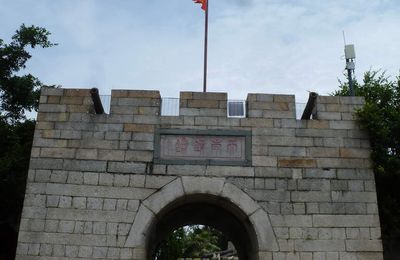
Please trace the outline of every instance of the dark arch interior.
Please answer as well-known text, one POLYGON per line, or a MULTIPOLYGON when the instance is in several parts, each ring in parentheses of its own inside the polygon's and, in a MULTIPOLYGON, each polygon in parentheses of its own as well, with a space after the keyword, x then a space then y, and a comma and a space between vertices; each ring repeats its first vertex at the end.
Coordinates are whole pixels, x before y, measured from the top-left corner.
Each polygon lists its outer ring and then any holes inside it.
POLYGON ((167 237, 169 233, 180 227, 187 225, 203 225, 212 227, 222 232, 234 245, 237 251, 240 260, 257 260, 257 248, 256 235, 254 230, 246 215, 239 209, 230 202, 213 196, 194 196, 179 200, 166 207, 157 217, 157 220, 153 224, 147 244, 147 255, 150 260, 159 244, 167 237))

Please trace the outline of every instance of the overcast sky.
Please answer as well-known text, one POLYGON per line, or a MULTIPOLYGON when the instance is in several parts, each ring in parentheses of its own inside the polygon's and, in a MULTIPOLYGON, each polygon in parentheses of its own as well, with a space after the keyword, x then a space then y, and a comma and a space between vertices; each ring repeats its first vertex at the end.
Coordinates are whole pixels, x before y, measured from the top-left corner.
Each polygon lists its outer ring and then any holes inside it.
MULTIPOLYGON (((209 0, 209 67, 208 90, 215 92, 228 92, 228 98, 245 99, 247 93, 272 93, 295 94, 298 102, 305 102, 309 91, 315 91, 321 94, 328 94, 338 88, 338 78, 344 79, 343 40, 342 31, 345 30, 347 44, 355 44, 357 57, 356 62, 356 78, 361 79, 363 73, 371 68, 386 70, 389 75, 397 75, 400 68, 400 1, 393 0, 209 0)), ((10 37, 21 24, 43 26, 52 33, 51 40, 60 44, 49 49, 35 50, 26 71, 36 76, 44 83, 81 88, 98 87, 102 94, 110 94, 110 89, 149 89, 160 90, 163 97, 179 97, 179 91, 202 91, 204 20, 204 12, 190 0, 0 0, 0 38, 9 41, 10 37)))

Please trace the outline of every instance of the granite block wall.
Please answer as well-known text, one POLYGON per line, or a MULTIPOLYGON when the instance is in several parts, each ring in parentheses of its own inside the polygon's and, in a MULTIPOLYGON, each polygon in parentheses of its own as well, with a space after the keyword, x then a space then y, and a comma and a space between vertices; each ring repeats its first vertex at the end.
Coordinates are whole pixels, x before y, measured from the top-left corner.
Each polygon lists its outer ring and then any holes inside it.
MULTIPOLYGON (((273 231, 265 235, 276 245, 269 250, 260 249, 252 259, 285 260, 346 260, 383 259, 380 227, 374 177, 371 166, 368 136, 356 123, 353 111, 364 104, 361 97, 341 97, 319 96, 317 100, 317 120, 296 120, 294 95, 247 94, 247 118, 227 118, 227 93, 180 92, 180 116, 160 116, 161 97, 158 91, 112 90, 110 114, 94 115, 89 89, 58 89, 42 88, 18 242, 17 259, 149 259, 146 247, 133 245, 129 242, 136 232, 134 224, 140 208, 148 198, 161 191, 169 184, 183 178, 216 178, 226 185, 233 185, 265 212, 273 231), (251 132, 251 166, 164 164, 154 163, 155 133, 157 129, 223 130, 246 130, 251 132)), ((240 206, 243 202, 230 200, 240 206)))

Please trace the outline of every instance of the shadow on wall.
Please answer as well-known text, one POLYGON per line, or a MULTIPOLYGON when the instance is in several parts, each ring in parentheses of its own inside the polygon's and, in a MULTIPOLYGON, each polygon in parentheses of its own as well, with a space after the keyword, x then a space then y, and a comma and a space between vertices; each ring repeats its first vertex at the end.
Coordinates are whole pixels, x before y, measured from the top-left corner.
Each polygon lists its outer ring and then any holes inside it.
POLYGON ((18 233, 5 223, 1 223, 0 226, 0 260, 10 260, 15 259, 15 249, 17 245, 17 239, 18 233))

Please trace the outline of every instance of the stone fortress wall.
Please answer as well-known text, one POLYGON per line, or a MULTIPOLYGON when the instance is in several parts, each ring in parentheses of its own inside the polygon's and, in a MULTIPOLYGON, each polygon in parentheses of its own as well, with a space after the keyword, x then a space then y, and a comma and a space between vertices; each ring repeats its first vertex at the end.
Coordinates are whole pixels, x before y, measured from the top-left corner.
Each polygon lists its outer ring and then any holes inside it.
POLYGON ((294 95, 249 94, 247 98, 247 118, 226 118, 227 93, 180 92, 180 116, 160 116, 161 97, 158 91, 112 90, 110 114, 94 115, 89 89, 58 89, 42 88, 41 96, 18 242, 17 259, 147 259, 152 225, 161 218, 161 212, 180 199, 201 194, 227 201, 240 211, 246 224, 254 228, 254 252, 248 255, 250 259, 271 260, 349 260, 383 260, 379 218, 374 178, 371 166, 368 136, 354 121, 352 111, 364 103, 361 97, 341 97, 319 96, 317 100, 317 120, 296 120, 294 95), (250 156, 244 165, 229 165, 205 163, 183 164, 184 160, 170 161, 155 160, 156 139, 159 129, 174 131, 181 129, 214 133, 218 131, 246 131, 250 133, 250 156))

